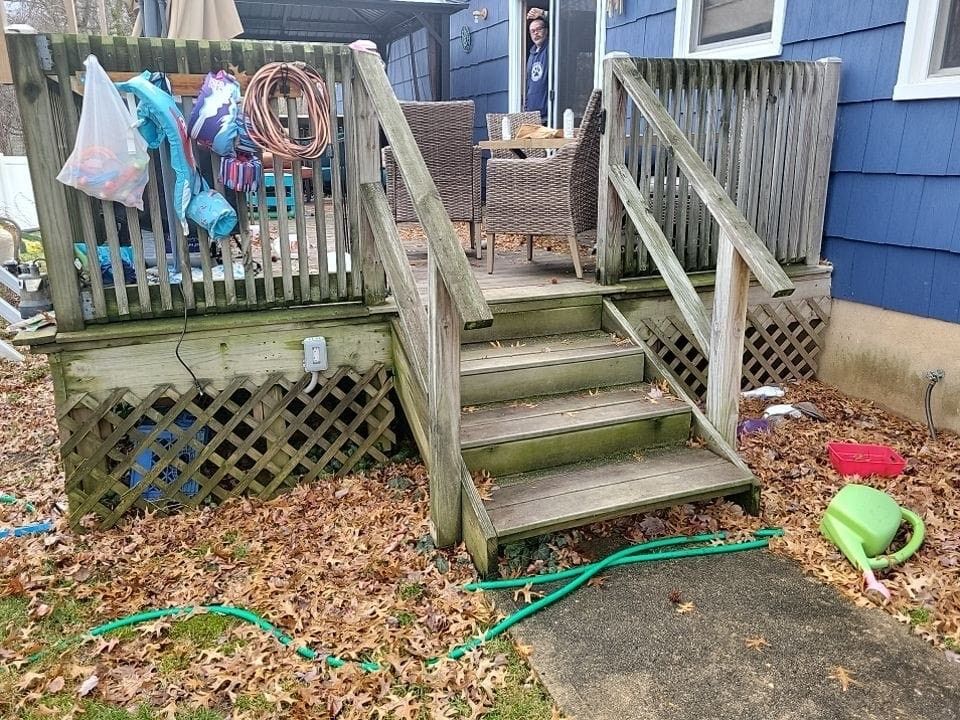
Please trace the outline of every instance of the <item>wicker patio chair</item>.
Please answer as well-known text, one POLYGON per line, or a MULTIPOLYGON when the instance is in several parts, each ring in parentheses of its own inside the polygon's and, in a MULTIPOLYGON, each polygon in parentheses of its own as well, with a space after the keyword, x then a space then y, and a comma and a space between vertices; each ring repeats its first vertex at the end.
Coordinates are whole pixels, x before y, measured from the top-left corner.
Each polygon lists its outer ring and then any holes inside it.
MULTIPOLYGON (((578 278, 583 276, 578 249, 578 237, 582 232, 596 228, 600 139, 600 91, 594 91, 589 98, 576 142, 561 148, 553 157, 526 159, 491 159, 487 165, 487 193, 484 225, 488 238, 487 272, 493 273, 495 237, 499 232, 529 235, 568 235, 575 270, 578 278)), ((532 260, 532 244, 528 244, 528 260, 532 260)))
MULTIPOLYGON (((452 221, 470 223, 470 243, 480 257, 479 225, 482 219, 481 192, 481 152, 474 144, 474 124, 475 110, 473 101, 444 101, 440 102, 403 102, 401 107, 445 207, 452 221)), ((383 148, 388 200, 395 222, 418 222, 418 217, 390 146, 383 148)))
MULTIPOLYGON (((511 129, 511 137, 515 137, 521 125, 542 125, 539 112, 520 112, 516 113, 486 113, 486 120, 489 140, 502 140, 502 118, 506 116, 509 120, 511 129)), ((517 155, 512 150, 491 150, 491 158, 498 159, 516 159, 517 155)), ((528 158, 538 157, 542 158, 546 157, 546 151, 542 149, 532 149, 524 152, 528 158)))

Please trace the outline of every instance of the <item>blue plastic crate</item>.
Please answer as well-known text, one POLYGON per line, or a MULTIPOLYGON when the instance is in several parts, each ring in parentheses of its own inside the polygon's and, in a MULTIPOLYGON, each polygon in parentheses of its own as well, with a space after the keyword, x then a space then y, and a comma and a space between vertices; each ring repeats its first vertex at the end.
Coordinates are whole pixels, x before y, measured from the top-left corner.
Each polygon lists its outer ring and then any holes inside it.
MULTIPOLYGON (((150 447, 143 450, 137 455, 136 465, 143 469, 143 474, 135 467, 129 472, 129 487, 135 487, 141 483, 145 474, 151 471, 164 451, 174 445, 180 438, 180 433, 169 430, 163 430, 157 436, 150 447), (160 448, 160 453, 155 451, 156 446, 160 448)), ((179 480, 180 470, 171 464, 161 470, 156 482, 166 485, 170 485, 179 480)), ((157 502, 163 497, 164 491, 156 484, 152 484, 143 490, 142 497, 149 502, 157 502)), ((196 418, 184 410, 175 420, 175 426, 184 430, 189 430, 194 426, 196 418)), ((181 463, 187 464, 196 459, 197 449, 191 444, 187 444, 180 451, 178 458, 181 463)), ((181 491, 186 497, 194 497, 199 491, 199 483, 191 478, 182 484, 181 491)), ((148 420, 143 420, 136 429, 145 436, 151 433, 155 428, 155 422, 148 420)), ((209 440, 209 428, 202 426, 196 430, 195 439, 202 445, 209 440)))

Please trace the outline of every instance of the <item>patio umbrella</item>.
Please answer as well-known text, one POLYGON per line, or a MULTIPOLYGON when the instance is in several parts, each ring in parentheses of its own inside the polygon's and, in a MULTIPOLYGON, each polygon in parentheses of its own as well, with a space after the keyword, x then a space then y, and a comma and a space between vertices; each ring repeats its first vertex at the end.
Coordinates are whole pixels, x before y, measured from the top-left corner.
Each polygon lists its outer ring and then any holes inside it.
POLYGON ((231 39, 243 33, 244 30, 233 0, 168 0, 168 13, 169 21, 167 38, 219 40, 231 39))
POLYGON ((140 0, 141 11, 134 26, 134 35, 162 36, 162 26, 167 28, 165 36, 169 38, 218 40, 234 38, 244 32, 240 19, 233 0, 140 0))

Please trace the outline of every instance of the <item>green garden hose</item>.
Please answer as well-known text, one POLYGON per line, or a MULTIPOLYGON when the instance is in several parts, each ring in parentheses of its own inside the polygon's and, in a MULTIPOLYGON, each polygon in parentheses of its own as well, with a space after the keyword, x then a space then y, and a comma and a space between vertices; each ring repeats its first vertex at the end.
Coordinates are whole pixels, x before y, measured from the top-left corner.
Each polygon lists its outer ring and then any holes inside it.
POLYGON ((458 659, 477 646, 496 637, 514 625, 569 594, 586 583, 593 577, 605 569, 619 565, 743 551, 767 546, 770 537, 784 534, 778 529, 768 529, 754 533, 759 539, 727 545, 716 545, 680 550, 651 553, 647 551, 663 547, 719 540, 726 537, 725 533, 713 533, 690 537, 669 538, 627 547, 598 562, 560 572, 499 581, 490 581, 470 584, 464 589, 500 589, 552 582, 572 577, 571 581, 557 590, 522 608, 479 636, 451 650, 447 657, 458 659))
MULTIPOLYGON (((744 551, 767 546, 770 538, 784 534, 781 529, 764 529, 753 534, 758 539, 726 545, 714 545, 659 552, 649 552, 661 548, 725 540, 726 533, 708 533, 695 536, 667 538, 628 547, 609 556, 601 561, 559 572, 514 579, 471 583, 463 588, 468 591, 513 588, 573 579, 557 590, 512 614, 482 634, 450 650, 445 658, 458 660, 478 646, 495 638, 514 625, 574 591, 603 570, 620 565, 744 551)), ((88 634, 95 637, 123 628, 166 617, 186 616, 200 610, 210 613, 238 618, 257 627, 271 635, 287 648, 294 644, 293 639, 266 620, 249 610, 226 605, 205 605, 164 608, 135 614, 95 627, 88 634)), ((356 662, 364 672, 374 672, 382 668, 374 661, 347 661, 332 655, 321 655, 305 645, 295 647, 295 653, 307 660, 324 662, 332 668, 340 668, 351 662, 356 662)), ((441 658, 430 658, 425 662, 429 667, 439 662, 441 658)), ((34 662, 46 654, 42 652, 31 656, 30 661, 34 662)))
POLYGON ((11 495, 3 493, 0 493, 0 504, 13 505, 13 504, 22 503, 26 511, 32 513, 36 512, 35 506, 28 502, 17 498, 11 495))

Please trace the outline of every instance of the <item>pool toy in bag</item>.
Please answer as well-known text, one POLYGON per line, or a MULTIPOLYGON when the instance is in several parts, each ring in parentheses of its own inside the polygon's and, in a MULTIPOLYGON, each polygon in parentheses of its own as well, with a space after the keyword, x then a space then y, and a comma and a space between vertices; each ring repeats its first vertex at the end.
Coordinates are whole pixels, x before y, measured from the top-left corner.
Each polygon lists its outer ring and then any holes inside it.
POLYGON ((128 207, 143 209, 143 192, 148 180, 149 158, 146 142, 136 128, 136 123, 117 90, 95 57, 91 55, 83 62, 86 69, 84 99, 75 147, 57 177, 58 181, 99 199, 119 202, 128 207))

